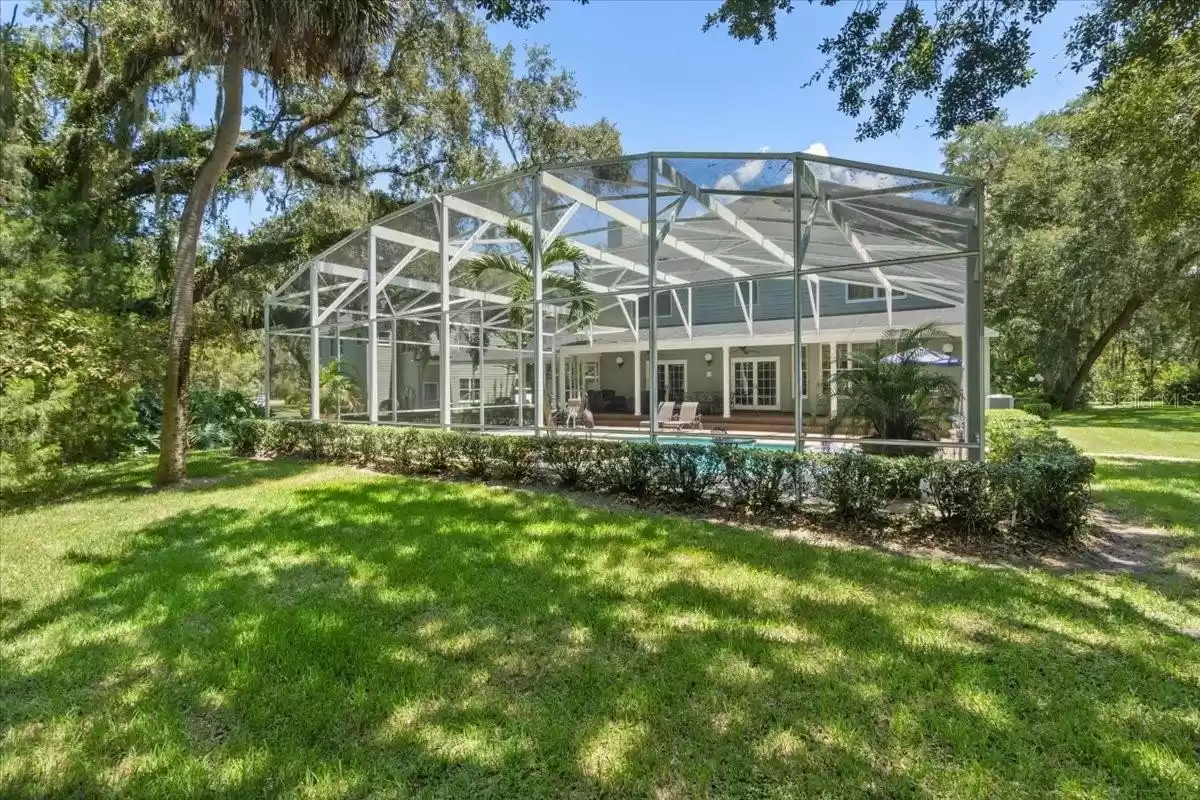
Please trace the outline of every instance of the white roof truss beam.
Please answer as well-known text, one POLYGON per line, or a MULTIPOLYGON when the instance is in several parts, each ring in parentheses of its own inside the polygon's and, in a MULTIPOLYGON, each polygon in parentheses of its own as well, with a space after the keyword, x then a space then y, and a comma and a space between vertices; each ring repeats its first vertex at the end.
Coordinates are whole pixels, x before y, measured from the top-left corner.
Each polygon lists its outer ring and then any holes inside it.
MULTIPOLYGON (((565 195, 591 208, 601 214, 645 235, 649 234, 649 223, 619 208, 611 203, 599 199, 585 191, 549 173, 542 173, 541 179, 544 186, 552 191, 565 195)), ((660 239, 662 245, 678 251, 716 269, 735 277, 745 276, 745 272, 701 250, 692 244, 680 240, 666 232, 660 239)))
MULTIPOLYGON (((532 229, 528 222, 509 217, 458 197, 448 195, 443 198, 446 206, 462 213, 503 226, 511 220, 527 229, 532 229)), ((649 274, 646 266, 611 254, 592 246, 576 241, 575 244, 590 258, 598 262, 630 271, 645 276, 649 274)), ((663 275, 664 282, 679 284, 685 282, 670 275, 663 275)))
POLYGON ((782 263, 789 267, 794 267, 794 257, 777 245, 748 223, 740 218, 726 206, 704 193, 702 189, 664 160, 655 158, 657 173, 669 180, 687 196, 697 201, 731 226, 747 239, 755 243, 782 263))
MULTIPOLYGON (((808 162, 803 162, 803 171, 804 177, 816 200, 824 209, 829 218, 841 233, 851 248, 863 263, 869 264, 875 260, 857 235, 842 218, 840 211, 831 200, 823 184, 812 169, 808 162)), ((870 267, 871 272, 885 292, 885 299, 889 325, 892 324, 893 311, 892 294, 892 285, 887 276, 877 267, 870 267)))

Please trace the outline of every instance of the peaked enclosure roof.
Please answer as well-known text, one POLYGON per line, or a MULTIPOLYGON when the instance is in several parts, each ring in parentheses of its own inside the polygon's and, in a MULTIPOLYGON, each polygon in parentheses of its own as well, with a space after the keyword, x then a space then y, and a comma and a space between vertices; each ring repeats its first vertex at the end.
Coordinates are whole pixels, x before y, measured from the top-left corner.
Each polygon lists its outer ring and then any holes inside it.
MULTIPOLYGON (((584 253, 583 261, 549 266, 545 272, 576 277, 603 309, 621 308, 647 291, 651 283, 648 236, 653 218, 658 240, 652 278, 659 289, 678 290, 712 282, 793 276, 797 264, 814 304, 822 281, 870 286, 889 304, 900 292, 956 307, 964 303, 967 257, 976 254, 972 232, 983 187, 965 179, 800 153, 652 153, 518 173, 432 197, 371 223, 300 268, 267 298, 272 307, 318 309, 303 325, 368 318, 372 278, 378 303, 375 318, 437 318, 446 294, 448 308, 471 308, 499 321, 517 298, 532 298, 529 282, 510 274, 490 273, 475 279, 464 264, 483 253, 509 254, 527 261, 525 249, 507 229, 510 224, 530 233, 538 220, 543 248, 555 237, 566 237, 584 253), (651 183, 657 200, 651 209, 651 183)), ((547 290, 544 300, 551 311, 563 311, 569 299, 547 290)))

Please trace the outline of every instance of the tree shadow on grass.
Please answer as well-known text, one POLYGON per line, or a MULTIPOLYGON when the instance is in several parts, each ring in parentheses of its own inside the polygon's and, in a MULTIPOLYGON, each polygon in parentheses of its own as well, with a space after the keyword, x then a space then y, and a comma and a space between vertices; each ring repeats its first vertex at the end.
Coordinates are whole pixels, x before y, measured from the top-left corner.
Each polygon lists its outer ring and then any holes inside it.
POLYGON ((0 795, 67 794, 133 796, 419 794, 426 796, 914 796, 1044 794, 1064 790, 1188 796, 1200 783, 1195 754, 1198 691, 1185 666, 1200 648, 1134 609, 1067 581, 779 542, 766 536, 657 517, 605 513, 546 496, 424 481, 377 478, 339 485, 290 488, 288 496, 256 513, 220 506, 179 514, 146 527, 116 560, 81 564, 77 589, 40 608, 16 609, 3 627, 0 795))
POLYGON ((120 497, 139 497, 150 491, 203 491, 212 487, 231 488, 292 475, 313 467, 299 461, 282 459, 263 461, 234 457, 223 451, 206 451, 192 454, 188 462, 188 479, 184 484, 158 490, 153 484, 157 457, 147 456, 128 459, 113 463, 80 467, 67 471, 45 483, 17 486, 0 491, 0 512, 11 513, 33 510, 50 504, 120 497))

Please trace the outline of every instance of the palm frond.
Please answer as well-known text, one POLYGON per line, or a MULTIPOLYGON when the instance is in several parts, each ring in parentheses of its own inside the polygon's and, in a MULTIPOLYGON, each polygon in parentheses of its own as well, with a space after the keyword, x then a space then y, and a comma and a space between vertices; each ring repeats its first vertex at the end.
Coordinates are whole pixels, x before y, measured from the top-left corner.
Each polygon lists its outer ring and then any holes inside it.
POLYGON ((542 261, 543 269, 566 263, 578 263, 586 260, 587 256, 579 246, 569 239, 561 237, 555 237, 544 250, 542 261))
POLYGON ((533 236, 531 230, 519 224, 514 220, 510 220, 505 227, 505 233, 507 237, 517 240, 525 252, 527 260, 531 261, 534 251, 533 236))

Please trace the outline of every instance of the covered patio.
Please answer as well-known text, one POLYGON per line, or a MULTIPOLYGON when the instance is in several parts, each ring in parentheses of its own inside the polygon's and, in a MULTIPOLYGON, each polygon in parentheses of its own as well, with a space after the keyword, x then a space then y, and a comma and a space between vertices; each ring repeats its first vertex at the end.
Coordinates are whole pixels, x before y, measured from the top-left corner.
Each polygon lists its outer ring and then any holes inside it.
POLYGON ((266 298, 266 370, 271 412, 374 423, 544 433, 555 425, 555 410, 572 404, 590 408, 599 428, 626 429, 645 417, 644 435, 660 434, 650 399, 699 402, 709 426, 770 428, 764 434, 795 443, 827 439, 817 426, 838 407, 827 386, 857 348, 870 346, 890 330, 934 322, 942 335, 932 346, 946 354, 962 387, 963 441, 930 442, 976 457, 981 453, 988 344, 982 321, 982 186, 958 178, 798 153, 740 154, 653 153, 519 174, 431 198, 371 224, 306 264, 266 298), (569 244, 569 260, 555 259, 555 242, 569 244), (510 269, 484 270, 488 258, 506 260, 510 269))

